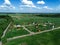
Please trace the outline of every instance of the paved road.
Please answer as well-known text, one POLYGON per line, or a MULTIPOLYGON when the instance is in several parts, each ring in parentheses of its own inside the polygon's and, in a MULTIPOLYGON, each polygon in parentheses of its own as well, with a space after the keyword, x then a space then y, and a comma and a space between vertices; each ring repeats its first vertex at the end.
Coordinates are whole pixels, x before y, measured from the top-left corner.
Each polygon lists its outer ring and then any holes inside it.
POLYGON ((14 40, 15 39, 22 38, 28 36, 39 34, 51 31, 58 29, 60 29, 60 27, 52 29, 39 32, 30 34, 19 36, 11 38, 8 38, 7 41, 14 40))
POLYGON ((2 45, 2 42, 0 40, 0 45, 2 45))

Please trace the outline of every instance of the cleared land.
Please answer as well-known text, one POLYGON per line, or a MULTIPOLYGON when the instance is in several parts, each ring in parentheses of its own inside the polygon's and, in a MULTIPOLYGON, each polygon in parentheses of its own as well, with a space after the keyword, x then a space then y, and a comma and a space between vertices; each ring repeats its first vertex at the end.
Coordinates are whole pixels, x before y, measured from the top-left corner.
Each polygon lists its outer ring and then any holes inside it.
POLYGON ((50 31, 51 30, 55 28, 60 27, 60 17, 49 17, 49 14, 48 17, 47 16, 37 16, 37 14, 36 15, 35 14, 32 14, 30 15, 30 14, 11 14, 10 16, 12 17, 13 20, 13 23, 12 25, 7 32, 6 35, 5 35, 4 40, 1 40, 4 41, 4 45, 60 45, 60 29, 59 28, 52 31, 50 31), (23 35, 30 35, 31 34, 31 36, 25 36, 26 37, 18 38, 18 39, 14 39, 14 40, 7 40, 7 39, 9 39, 9 38, 13 38, 13 37, 19 37, 19 36, 23 36, 23 35), (39 34, 35 34, 35 33, 39 33, 39 34), (44 31, 47 31, 47 32, 44 32, 44 31), (44 33, 41 33, 41 32, 44 32, 44 33), (35 34, 35 35, 32 35, 32 34, 35 34), (21 26, 20 28, 19 26, 21 26), (49 31, 50 31, 50 32, 49 31), (7 41, 6 40, 7 40, 7 41))
POLYGON ((32 36, 30 36, 26 37, 13 40, 9 41, 3 45, 60 45, 60 29, 57 29, 57 30, 45 33, 32 36))
POLYGON ((26 35, 24 34, 29 34, 29 32, 25 31, 22 27, 19 29, 15 29, 17 28, 13 29, 15 28, 9 30, 6 34, 6 36, 5 37, 9 38, 17 36, 26 35))

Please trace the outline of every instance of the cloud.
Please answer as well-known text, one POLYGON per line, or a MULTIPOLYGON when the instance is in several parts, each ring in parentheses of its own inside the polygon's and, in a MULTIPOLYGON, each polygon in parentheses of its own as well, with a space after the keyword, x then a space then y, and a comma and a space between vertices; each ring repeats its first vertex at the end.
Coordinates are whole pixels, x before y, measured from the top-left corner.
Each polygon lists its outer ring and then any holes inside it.
POLYGON ((45 6, 42 8, 49 10, 53 10, 53 9, 47 6, 45 6))
POLYGON ((22 0, 22 1, 24 4, 33 5, 33 2, 31 1, 26 0, 22 0))
MULTIPOLYGON (((47 6, 42 7, 38 7, 35 5, 34 4, 32 1, 28 0, 21 0, 22 4, 21 6, 20 4, 20 8, 23 9, 28 8, 26 9, 31 8, 41 9, 44 10, 42 9, 47 10, 53 10, 53 9, 47 6)), ((43 1, 38 1, 37 4, 45 4, 45 2, 43 1)))
POLYGON ((48 9, 48 6, 44 6, 43 8, 48 9))
POLYGON ((9 4, 10 5, 11 4, 9 0, 4 0, 4 4, 9 4))
POLYGON ((28 0, 21 0, 22 4, 21 6, 20 4, 20 8, 24 8, 24 7, 28 8, 32 8, 41 9, 35 5, 34 4, 32 1, 28 0))
POLYGON ((32 1, 26 0, 22 0, 22 3, 27 6, 30 7, 36 7, 33 3, 32 1))
POLYGON ((37 4, 45 4, 45 2, 43 1, 38 1, 37 4))
POLYGON ((0 9, 10 9, 8 10, 12 9, 15 10, 15 8, 11 3, 9 0, 4 0, 4 2, 1 6, 0 4, 0 9))

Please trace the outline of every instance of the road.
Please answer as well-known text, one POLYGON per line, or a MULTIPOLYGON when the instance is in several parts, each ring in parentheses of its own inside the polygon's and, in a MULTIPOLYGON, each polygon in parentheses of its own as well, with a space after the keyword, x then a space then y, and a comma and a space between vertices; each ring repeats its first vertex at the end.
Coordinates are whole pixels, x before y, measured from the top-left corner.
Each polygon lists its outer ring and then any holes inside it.
POLYGON ((30 33, 31 34, 35 32, 32 32, 29 30, 24 26, 22 26, 23 28, 24 29, 30 33))
POLYGON ((2 42, 0 40, 0 45, 2 45, 2 42))
POLYGON ((3 33, 2 37, 1 37, 2 39, 5 35, 12 22, 10 22, 10 23, 3 33))
MULTIPOLYGON (((4 37, 6 33, 12 22, 10 22, 10 23, 3 33, 4 34, 0 37, 3 38, 4 37)), ((0 40, 0 45, 2 45, 2 42, 0 40)))
POLYGON ((39 32, 30 34, 19 36, 11 38, 8 38, 7 41, 14 40, 15 39, 22 38, 28 36, 35 35, 48 32, 58 29, 60 29, 60 27, 58 27, 53 29, 52 29, 39 32))

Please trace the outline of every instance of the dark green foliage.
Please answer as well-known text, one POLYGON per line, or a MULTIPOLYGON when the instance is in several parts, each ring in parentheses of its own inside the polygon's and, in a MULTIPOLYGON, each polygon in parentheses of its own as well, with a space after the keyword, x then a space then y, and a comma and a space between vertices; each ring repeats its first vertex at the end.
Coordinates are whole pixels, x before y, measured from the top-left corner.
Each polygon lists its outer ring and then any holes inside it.
POLYGON ((8 41, 6 40, 7 38, 6 37, 2 38, 1 39, 2 43, 4 44, 8 41))
POLYGON ((6 15, 0 15, 0 40, 1 38, 1 37, 3 33, 3 32, 11 21, 12 19, 10 16, 6 15))
POLYGON ((57 18, 60 17, 60 13, 56 14, 58 13, 54 14, 39 14, 35 16, 46 17, 53 17, 57 18))

